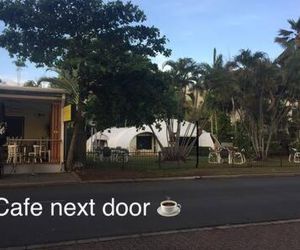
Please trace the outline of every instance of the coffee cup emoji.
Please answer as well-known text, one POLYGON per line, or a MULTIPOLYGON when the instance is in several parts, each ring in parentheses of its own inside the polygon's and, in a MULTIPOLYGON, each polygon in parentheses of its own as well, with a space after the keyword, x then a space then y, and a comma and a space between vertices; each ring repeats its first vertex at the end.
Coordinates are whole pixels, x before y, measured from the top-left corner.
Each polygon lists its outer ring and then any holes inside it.
POLYGON ((165 200, 161 202, 160 205, 157 210, 158 214, 162 216, 169 217, 175 216, 179 214, 181 210, 181 205, 176 202, 177 201, 171 200, 165 200))

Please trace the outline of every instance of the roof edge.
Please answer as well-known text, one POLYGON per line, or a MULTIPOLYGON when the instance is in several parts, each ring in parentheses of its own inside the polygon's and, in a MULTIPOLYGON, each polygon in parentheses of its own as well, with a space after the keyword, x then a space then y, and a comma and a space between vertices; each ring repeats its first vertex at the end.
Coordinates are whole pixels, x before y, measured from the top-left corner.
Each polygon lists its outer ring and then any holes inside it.
POLYGON ((63 89, 55 88, 51 88, 33 87, 15 86, 4 85, 0 85, 0 91, 3 90, 13 91, 28 92, 45 93, 50 93, 63 94, 67 94, 67 91, 63 89))

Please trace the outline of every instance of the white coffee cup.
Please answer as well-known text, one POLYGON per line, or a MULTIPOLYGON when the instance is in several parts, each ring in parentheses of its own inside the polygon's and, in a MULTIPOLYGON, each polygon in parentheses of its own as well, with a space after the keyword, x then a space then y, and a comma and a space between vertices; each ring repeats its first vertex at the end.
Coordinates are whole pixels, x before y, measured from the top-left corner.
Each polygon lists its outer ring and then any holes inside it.
POLYGON ((165 200, 160 203, 161 209, 162 212, 166 214, 171 214, 178 210, 177 209, 181 207, 176 201, 172 200, 165 200))

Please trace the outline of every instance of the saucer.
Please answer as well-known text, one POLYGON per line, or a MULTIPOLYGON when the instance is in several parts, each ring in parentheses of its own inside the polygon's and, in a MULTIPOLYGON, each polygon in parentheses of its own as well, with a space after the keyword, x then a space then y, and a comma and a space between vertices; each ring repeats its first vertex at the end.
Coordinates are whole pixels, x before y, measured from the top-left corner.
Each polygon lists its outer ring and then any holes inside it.
POLYGON ((179 207, 176 208, 174 212, 170 213, 166 213, 162 211, 160 205, 157 210, 158 214, 165 217, 171 217, 176 216, 181 212, 181 208, 179 207))

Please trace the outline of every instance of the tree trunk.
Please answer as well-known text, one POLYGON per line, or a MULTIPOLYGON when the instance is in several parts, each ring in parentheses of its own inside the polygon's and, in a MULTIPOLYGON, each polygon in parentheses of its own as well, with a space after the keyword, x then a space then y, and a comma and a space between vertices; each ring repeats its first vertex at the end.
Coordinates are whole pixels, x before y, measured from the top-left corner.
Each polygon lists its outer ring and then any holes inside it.
POLYGON ((268 156, 269 149, 271 142, 272 137, 273 135, 273 131, 270 131, 270 133, 268 137, 265 151, 265 155, 266 159, 268 156))
MULTIPOLYGON (((70 145, 67 156, 66 167, 67 171, 69 171, 73 170, 73 167, 75 159, 76 153, 78 154, 79 153, 83 155, 75 160, 84 159, 85 159, 85 153, 87 152, 80 152, 85 149, 85 146, 81 146, 80 144, 86 144, 86 141, 83 141, 81 137, 80 139, 80 134, 84 133, 84 119, 82 116, 81 105, 78 105, 78 109, 75 116, 74 127, 71 140, 70 145)), ((84 160, 83 161, 82 163, 84 163, 84 160)))
POLYGON ((85 163, 86 159, 86 146, 87 136, 86 134, 84 120, 81 120, 79 123, 79 129, 77 137, 77 145, 75 148, 75 152, 74 161, 77 161, 81 163, 85 163))
POLYGON ((74 127, 72 135, 71 141, 68 152, 67 157, 66 165, 66 169, 67 171, 71 171, 73 168, 75 152, 75 148, 77 143, 78 134, 79 130, 79 124, 76 120, 74 123, 74 127))

